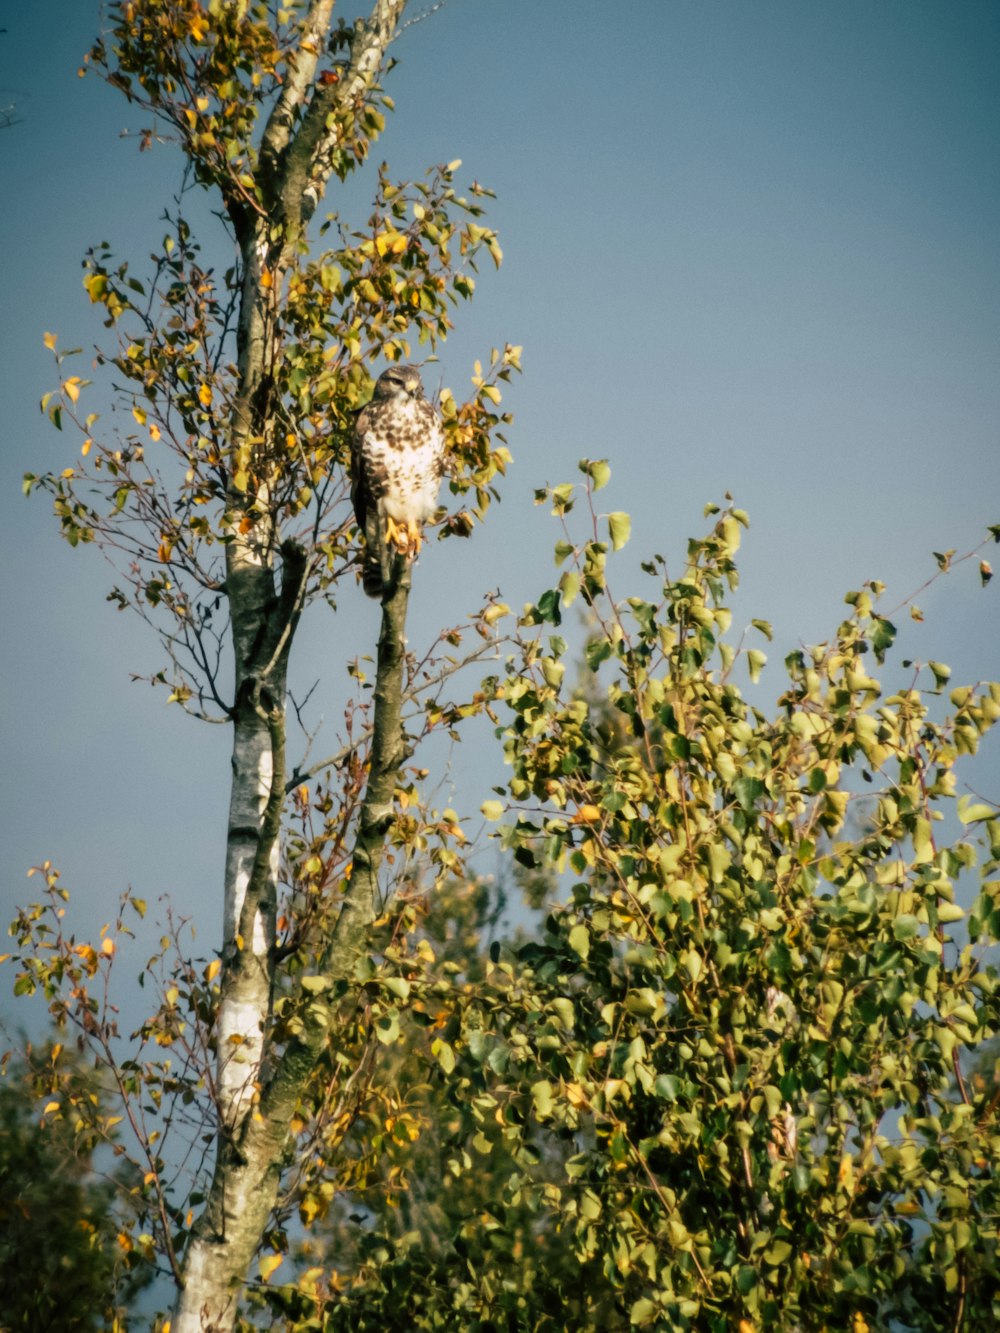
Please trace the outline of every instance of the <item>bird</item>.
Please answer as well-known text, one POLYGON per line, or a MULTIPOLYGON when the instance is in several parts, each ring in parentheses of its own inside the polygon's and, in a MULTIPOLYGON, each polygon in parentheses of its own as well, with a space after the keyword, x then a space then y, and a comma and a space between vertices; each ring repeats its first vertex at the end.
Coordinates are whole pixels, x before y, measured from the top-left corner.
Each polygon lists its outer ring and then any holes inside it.
POLYGON ((421 552, 422 525, 436 513, 438 489, 445 469, 445 438, 439 413, 425 397, 419 370, 416 366, 393 364, 377 380, 371 401, 358 415, 351 443, 351 497, 359 531, 365 539, 362 585, 369 596, 383 599, 394 590, 397 555, 410 562, 421 552))

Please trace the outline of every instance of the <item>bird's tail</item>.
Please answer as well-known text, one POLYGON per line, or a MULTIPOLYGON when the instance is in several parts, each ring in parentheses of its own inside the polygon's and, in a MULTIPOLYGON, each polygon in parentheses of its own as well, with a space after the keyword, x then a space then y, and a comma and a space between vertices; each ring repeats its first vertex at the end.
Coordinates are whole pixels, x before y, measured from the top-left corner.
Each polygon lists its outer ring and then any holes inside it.
POLYGON ((366 533, 366 542, 362 573, 362 581, 364 590, 368 596, 384 600, 394 592, 397 586, 401 567, 405 559, 398 554, 394 548, 384 540, 377 524, 373 523, 370 531, 366 533))
POLYGON ((381 598, 385 590, 385 581, 383 577, 382 563, 378 551, 368 546, 365 553, 362 576, 363 587, 366 594, 373 598, 381 598))

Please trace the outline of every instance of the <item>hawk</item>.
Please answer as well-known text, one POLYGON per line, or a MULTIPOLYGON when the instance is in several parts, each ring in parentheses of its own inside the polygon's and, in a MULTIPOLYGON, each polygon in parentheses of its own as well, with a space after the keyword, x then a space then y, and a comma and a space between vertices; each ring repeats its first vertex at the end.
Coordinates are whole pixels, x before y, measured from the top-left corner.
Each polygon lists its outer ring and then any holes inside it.
POLYGON ((363 587, 368 596, 382 598, 392 589, 397 554, 410 561, 419 553, 422 541, 421 526, 436 512, 438 488, 444 471, 445 437, 437 410, 426 400, 418 368, 408 365, 393 365, 378 378, 371 402, 359 413, 351 445, 351 497, 360 533, 364 535, 366 548, 363 569, 363 587))

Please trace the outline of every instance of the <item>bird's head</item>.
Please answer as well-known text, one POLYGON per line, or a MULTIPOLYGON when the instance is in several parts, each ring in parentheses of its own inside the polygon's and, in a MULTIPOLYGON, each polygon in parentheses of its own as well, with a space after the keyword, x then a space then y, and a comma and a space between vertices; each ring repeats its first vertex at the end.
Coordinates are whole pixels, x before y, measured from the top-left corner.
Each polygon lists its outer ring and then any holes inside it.
POLYGON ((418 398, 423 397, 423 386, 418 368, 411 365, 393 365, 383 372, 376 383, 374 393, 375 399, 384 399, 401 394, 418 398))

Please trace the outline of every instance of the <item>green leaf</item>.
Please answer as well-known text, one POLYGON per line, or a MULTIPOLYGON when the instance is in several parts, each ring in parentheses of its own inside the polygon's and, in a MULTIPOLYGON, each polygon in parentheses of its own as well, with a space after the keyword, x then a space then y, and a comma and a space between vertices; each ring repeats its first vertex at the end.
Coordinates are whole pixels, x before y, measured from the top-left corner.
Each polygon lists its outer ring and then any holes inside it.
POLYGON ((967 795, 959 798, 957 805, 957 814, 960 821, 965 826, 971 823, 990 820, 996 817, 997 811, 992 807, 982 802, 972 804, 972 797, 967 795))
POLYGON ((450 1074, 454 1071, 456 1060, 454 1051, 450 1044, 439 1039, 432 1042, 432 1052, 436 1057, 440 1066, 444 1073, 450 1074))
POLYGON ((579 923, 570 930, 568 937, 569 947, 585 961, 589 956, 590 950, 590 933, 588 928, 585 924, 579 923))
POLYGON ((610 479, 611 473, 611 469, 607 462, 602 460, 591 463, 590 470, 590 475, 594 485, 594 490, 598 491, 604 487, 610 479))
POLYGON ((400 1035, 399 1020, 398 1015, 394 1010, 380 1016, 375 1023, 375 1034, 379 1042, 385 1045, 390 1045, 396 1042, 400 1035))
POLYGON ((608 515, 608 522, 609 534, 613 550, 618 551, 626 545, 630 537, 631 531, 631 518, 626 512, 617 511, 608 515))
POLYGON ((405 1002, 409 996, 411 987, 409 982, 404 977, 382 977, 382 983, 383 987, 400 1000, 405 1002))
POLYGON ((630 1321, 631 1325, 640 1327, 648 1325, 656 1316, 657 1308, 653 1301, 645 1297, 636 1300, 631 1307, 630 1314, 630 1321))
POLYGON ((732 789, 743 811, 750 812, 759 798, 765 791, 763 782, 756 778, 745 777, 737 779, 732 785, 732 789))
POLYGON ((777 1239, 765 1250, 763 1257, 766 1263, 772 1267, 776 1267, 786 1262, 792 1253, 793 1247, 787 1240, 777 1239))
POLYGON ((659 1075, 654 1082, 654 1091, 658 1097, 671 1102, 676 1101, 682 1085, 679 1077, 675 1075, 659 1075))
POLYGON ((547 1080, 541 1080, 532 1085, 531 1092, 535 1113, 539 1119, 547 1119, 552 1113, 555 1105, 552 1084, 547 1080))
POLYGON ((875 617, 871 637, 872 644, 877 660, 883 662, 887 651, 892 645, 896 636, 896 627, 887 619, 883 617, 875 617))
POLYGON ((332 983, 329 976, 320 975, 302 976, 300 983, 302 989, 311 994, 319 994, 324 992, 329 989, 332 983))
POLYGON ((537 605, 538 614, 541 620, 549 622, 557 627, 561 622, 561 614, 559 605, 561 594, 558 589, 548 589, 541 597, 537 605))
POLYGON ((914 938, 919 933, 919 922, 913 914, 902 914, 894 919, 892 928, 894 937, 899 941, 903 941, 914 938))
POLYGON ((594 639, 586 645, 584 652, 587 663, 591 670, 596 672, 600 664, 611 657, 614 650, 612 645, 607 639, 594 639))
POLYGON ((581 584, 581 574, 575 570, 565 570, 560 578, 559 587, 562 594, 562 605, 567 608, 572 604, 579 592, 581 584))

